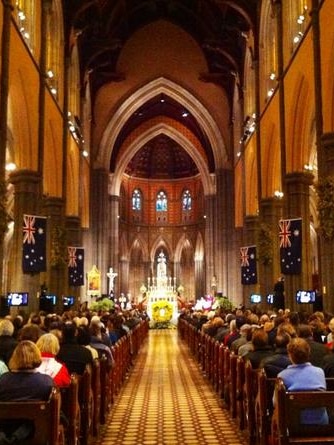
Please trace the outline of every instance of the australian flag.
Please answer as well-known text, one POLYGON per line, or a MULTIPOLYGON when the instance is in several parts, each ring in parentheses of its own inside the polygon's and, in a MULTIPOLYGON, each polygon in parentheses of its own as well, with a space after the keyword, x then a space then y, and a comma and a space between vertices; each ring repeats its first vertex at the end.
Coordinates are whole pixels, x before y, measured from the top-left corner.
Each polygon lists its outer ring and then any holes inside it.
POLYGON ((298 219, 288 219, 279 221, 280 254, 281 273, 289 275, 294 274, 301 274, 302 258, 302 218, 298 219))
POLYGON ((241 273, 241 281, 242 285, 249 285, 257 283, 257 275, 256 252, 256 246, 249 246, 245 247, 240 247, 241 273))
POLYGON ((23 244, 22 267, 24 273, 34 273, 46 271, 46 217, 42 217, 33 215, 25 215, 23 217, 23 244))
POLYGON ((69 286, 80 286, 84 285, 84 248, 68 246, 68 268, 69 286))

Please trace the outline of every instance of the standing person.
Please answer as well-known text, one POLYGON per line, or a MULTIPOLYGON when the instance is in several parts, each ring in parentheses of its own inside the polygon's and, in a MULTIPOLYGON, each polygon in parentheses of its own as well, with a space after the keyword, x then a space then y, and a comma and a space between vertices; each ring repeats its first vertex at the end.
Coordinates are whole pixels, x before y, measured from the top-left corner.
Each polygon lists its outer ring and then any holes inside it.
POLYGON ((279 277, 277 281, 274 286, 274 305, 278 311, 280 309, 285 309, 285 304, 284 277, 279 277))
MULTIPOLYGON (((326 391, 326 382, 324 370, 312 365, 309 360, 310 358, 310 346, 305 339, 297 337, 293 339, 288 343, 287 348, 288 354, 292 364, 278 374, 278 377, 282 379, 288 391, 309 391, 311 390, 326 391)), ((329 421, 327 412, 325 407, 321 408, 306 409, 301 412, 301 424, 328 424, 329 421)))

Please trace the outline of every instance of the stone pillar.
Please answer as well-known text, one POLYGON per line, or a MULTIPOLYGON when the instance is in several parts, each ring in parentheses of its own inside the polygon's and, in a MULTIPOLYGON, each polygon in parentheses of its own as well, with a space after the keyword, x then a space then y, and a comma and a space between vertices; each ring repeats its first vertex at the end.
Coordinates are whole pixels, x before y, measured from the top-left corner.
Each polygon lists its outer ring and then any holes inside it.
MULTIPOLYGON (((6 169, 5 171, 6 161, 7 136, 8 126, 8 105, 9 83, 10 43, 11 39, 10 34, 11 26, 11 17, 13 9, 13 2, 10 0, 3 1, 3 6, 2 29, 1 37, 0 90, 0 164, 0 200, 5 203, 6 199, 6 169)), ((4 278, 3 280, 4 238, 5 232, 7 228, 7 216, 3 210, 0 215, 0 282, 3 288, 4 278)), ((6 289, 1 289, 3 293, 6 289)))
MULTIPOLYGON (((323 297, 323 301, 324 309, 330 312, 334 312, 334 283, 333 279, 334 263, 334 237, 329 238, 322 233, 321 226, 321 220, 320 222, 319 241, 320 271, 319 269, 320 277, 320 291, 323 297)), ((324 162, 324 166, 323 171, 319 172, 319 181, 334 178, 334 132, 323 134, 321 140, 321 149, 324 162)))
POLYGON ((116 279, 114 285, 114 291, 116 295, 123 290, 119 289, 119 285, 123 279, 120 269, 119 243, 119 196, 115 195, 109 195, 110 211, 110 217, 109 240, 109 247, 110 245, 109 254, 109 266, 113 268, 116 273, 119 273, 118 278, 120 279, 116 279))
POLYGON ((195 257, 195 293, 194 298, 195 300, 202 297, 206 294, 205 277, 205 264, 203 259, 196 259, 195 257))
MULTIPOLYGON (((46 286, 49 292, 58 296, 58 299, 57 303, 60 303, 60 297, 66 294, 68 281, 67 276, 67 247, 64 223, 64 202, 61 198, 46 198, 43 202, 44 206, 44 210, 43 214, 48 217, 47 224, 47 250, 49 253, 48 259, 49 258, 45 281, 46 286), (55 244, 57 244, 57 248, 55 250, 55 244)), ((61 303, 58 308, 62 308, 61 303)))
POLYGON ((216 208, 216 201, 214 195, 205 196, 205 261, 206 271, 205 282, 204 286, 206 290, 205 293, 211 293, 211 281, 212 277, 216 275, 215 268, 214 260, 215 240, 215 223, 217 219, 216 208))
POLYGON ((298 275, 287 275, 285 278, 285 284, 286 306, 292 309, 301 310, 296 304, 295 294, 298 289, 306 289, 311 288, 311 270, 310 237, 310 187, 313 183, 313 175, 305 172, 294 172, 286 175, 285 179, 286 201, 286 209, 288 218, 302 218, 302 272, 298 275))
POLYGON ((234 195, 234 179, 232 170, 223 169, 216 172, 216 197, 215 230, 215 243, 213 251, 214 256, 215 272, 217 279, 217 291, 221 292, 225 295, 230 298, 238 293, 239 289, 236 285, 236 261, 237 255, 230 254, 237 251, 236 244, 234 223, 235 217, 235 213, 234 208, 235 204, 234 195))
POLYGON ((92 231, 92 264, 88 265, 89 269, 95 264, 101 273, 101 290, 102 294, 106 294, 108 285, 107 274, 109 267, 113 267, 116 271, 116 266, 110 264, 110 247, 109 243, 110 225, 110 215, 108 194, 109 172, 103 169, 97 169, 92 171, 92 193, 91 200, 94 204, 93 208, 91 229, 92 231))
POLYGON ((8 272, 8 291, 29 291, 29 304, 28 308, 29 312, 34 311, 38 311, 39 307, 36 293, 40 291, 40 286, 44 281, 44 273, 28 274, 22 272, 22 268, 23 216, 25 214, 40 215, 41 211, 40 207, 41 201, 40 197, 41 177, 37 172, 25 170, 14 171, 10 176, 10 181, 14 186, 15 193, 14 208, 13 214, 15 223, 14 228, 12 252, 8 272))
POLYGON ((279 237, 279 220, 281 219, 283 211, 283 201, 273 197, 272 198, 262 199, 260 202, 260 208, 259 229, 257 234, 258 238, 258 269, 260 280, 260 289, 262 296, 272 292, 275 283, 280 275, 281 277, 280 266, 279 237))

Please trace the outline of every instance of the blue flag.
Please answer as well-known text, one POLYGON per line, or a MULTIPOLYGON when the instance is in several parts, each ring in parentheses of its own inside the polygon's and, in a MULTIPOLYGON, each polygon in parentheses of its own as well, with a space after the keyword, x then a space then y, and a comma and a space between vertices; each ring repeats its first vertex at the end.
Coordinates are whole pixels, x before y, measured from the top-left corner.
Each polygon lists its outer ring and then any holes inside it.
POLYGON ((69 286, 80 286, 84 285, 84 248, 80 247, 76 247, 68 246, 68 268, 69 286))
POLYGON ((241 284, 245 285, 257 284, 257 275, 256 252, 256 246, 247 246, 240 248, 241 272, 241 284))
POLYGON ((38 273, 36 272, 46 271, 46 217, 42 217, 33 215, 23 215, 23 244, 22 267, 24 273, 38 273))
POLYGON ((302 219, 298 219, 288 219, 279 221, 280 255, 281 273, 289 275, 294 274, 301 274, 302 258, 302 219))

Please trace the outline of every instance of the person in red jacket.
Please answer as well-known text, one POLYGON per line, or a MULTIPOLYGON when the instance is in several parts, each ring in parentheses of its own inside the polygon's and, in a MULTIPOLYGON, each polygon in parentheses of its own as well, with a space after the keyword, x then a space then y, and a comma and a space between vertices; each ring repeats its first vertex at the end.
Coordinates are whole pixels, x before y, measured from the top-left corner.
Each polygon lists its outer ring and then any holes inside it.
POLYGON ((41 353, 42 361, 41 365, 37 369, 38 372, 45 374, 47 374, 52 377, 55 384, 59 387, 67 387, 70 383, 70 375, 66 365, 59 362, 55 358, 59 351, 60 347, 58 339, 53 333, 48 333, 43 335, 37 340, 36 344, 41 353))

